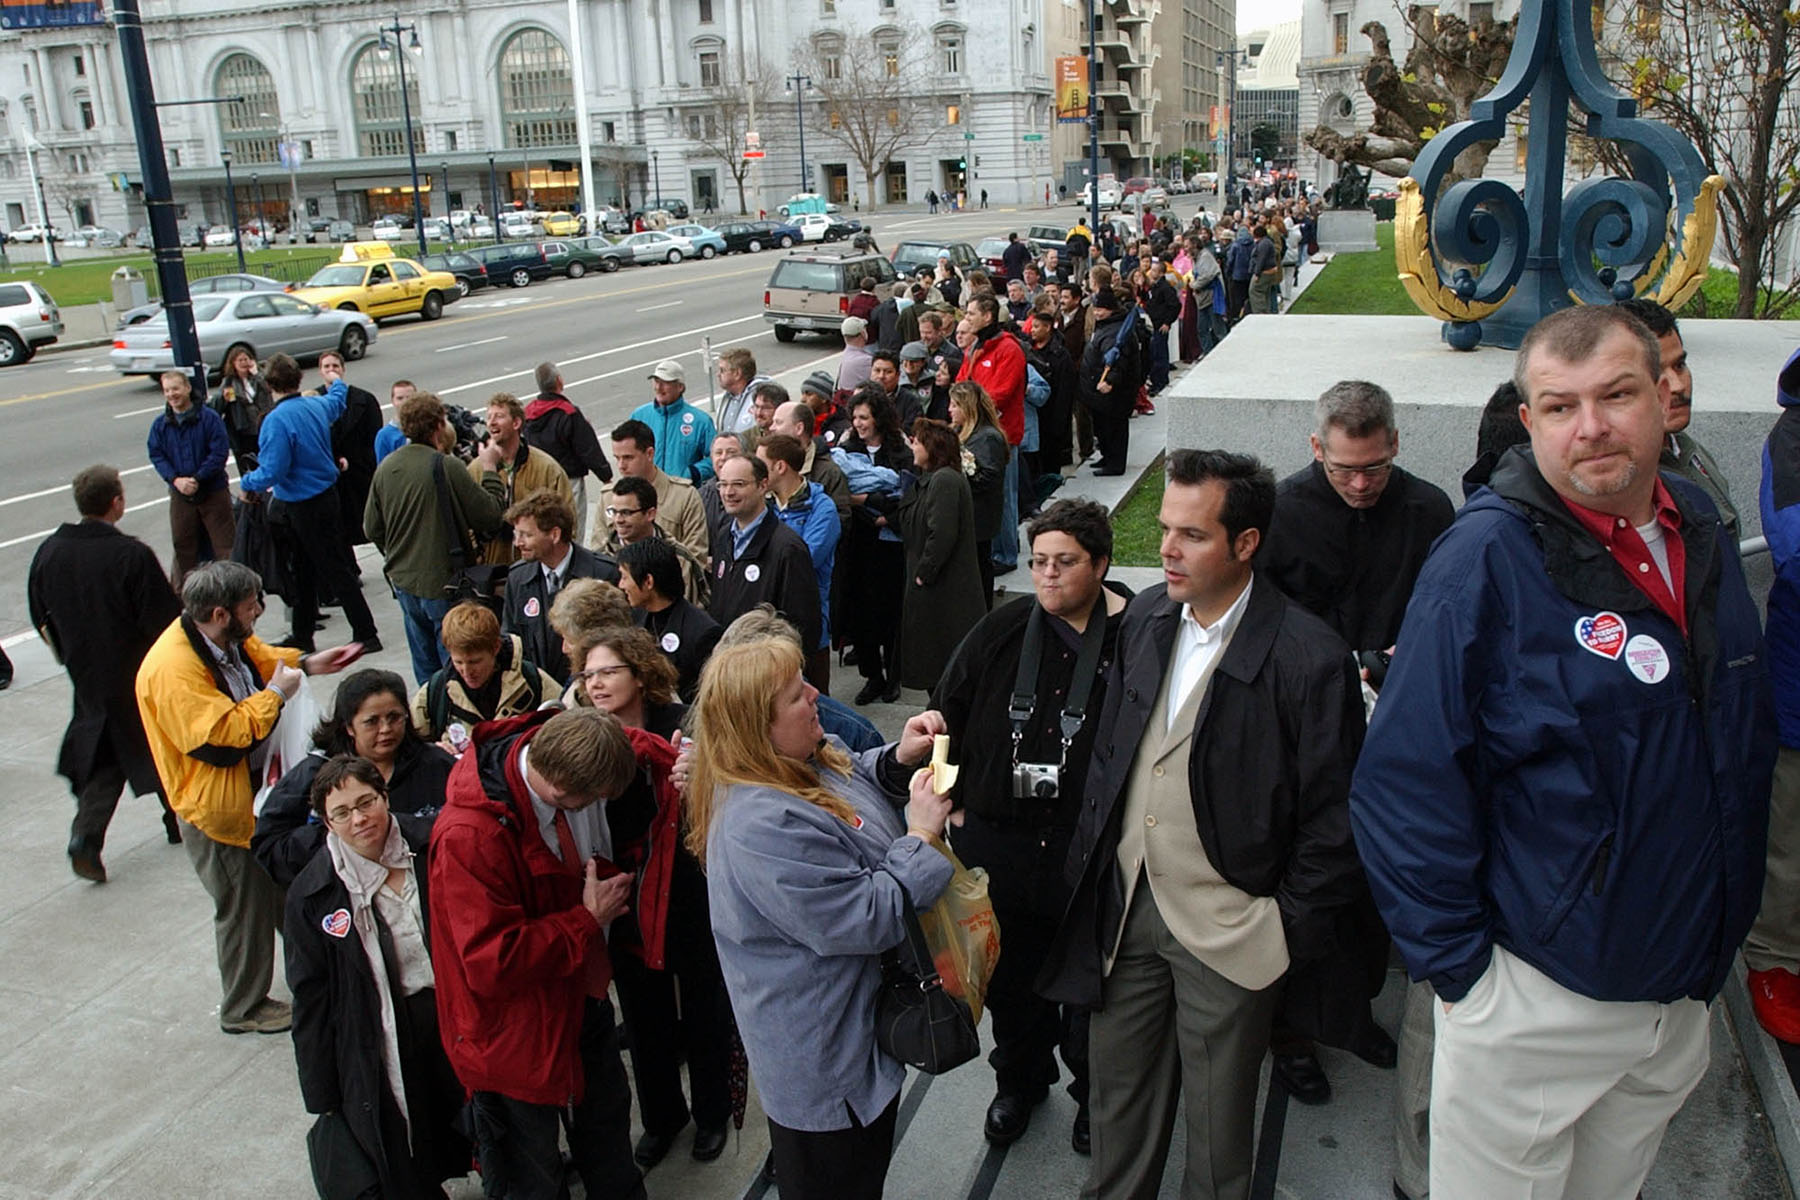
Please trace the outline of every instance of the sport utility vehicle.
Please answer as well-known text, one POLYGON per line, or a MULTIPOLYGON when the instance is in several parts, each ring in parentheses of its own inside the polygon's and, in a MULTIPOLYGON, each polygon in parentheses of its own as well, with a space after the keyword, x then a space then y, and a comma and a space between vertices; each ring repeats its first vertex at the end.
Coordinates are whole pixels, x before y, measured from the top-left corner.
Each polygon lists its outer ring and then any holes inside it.
POLYGON ((29 282, 0 282, 0 366, 18 365, 29 360, 39 347, 55 343, 65 329, 57 305, 37 284, 29 282))
POLYGON ((953 265, 961 272, 980 267, 981 262, 973 247, 966 242, 931 240, 908 240, 897 244, 890 257, 890 261, 896 272, 910 276, 915 275, 920 267, 934 267, 942 250, 949 250, 953 265))
POLYGON ((1034 251, 1041 255, 1045 250, 1056 249, 1062 257, 1067 258, 1067 227, 1060 225, 1049 225, 1037 224, 1028 227, 1026 236, 1034 251))
POLYGON ((468 252, 485 266, 492 282, 503 282, 514 288, 527 287, 534 280, 548 279, 553 273, 553 267, 547 259, 541 242, 510 242, 471 248, 468 252))
POLYGON ((764 294, 764 319, 772 325, 777 342, 791 342, 800 329, 837 335, 859 281, 865 276, 876 278, 878 287, 899 278, 894 266, 879 254, 853 251, 839 255, 824 251, 796 251, 777 262, 764 294))

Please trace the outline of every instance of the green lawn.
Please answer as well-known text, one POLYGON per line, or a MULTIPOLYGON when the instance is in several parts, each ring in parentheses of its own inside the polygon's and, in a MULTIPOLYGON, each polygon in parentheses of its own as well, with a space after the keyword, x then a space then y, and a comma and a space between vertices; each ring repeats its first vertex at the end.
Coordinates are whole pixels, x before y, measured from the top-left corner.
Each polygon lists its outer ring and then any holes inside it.
POLYGON ((1394 259, 1392 222, 1379 222, 1376 226, 1376 238, 1380 249, 1375 251, 1337 254, 1287 311, 1299 314, 1416 315, 1418 310, 1399 282, 1394 259))
MULTIPOLYGON (((21 245, 7 247, 8 269, 0 272, 0 281, 28 280, 40 283, 60 306, 72 306, 112 300, 111 275, 120 266, 130 266, 145 274, 151 296, 157 295, 151 255, 130 251, 103 257, 71 259, 52 269, 42 261, 42 246, 21 245)), ((246 270, 297 283, 309 277, 318 268, 336 260, 341 252, 333 246, 297 246, 245 251, 246 270)), ((234 250, 187 251, 186 261, 191 278, 233 272, 237 270, 234 250)))
POLYGON ((1146 473, 1139 485, 1113 514, 1114 550, 1114 565, 1130 567, 1154 567, 1160 565, 1159 551, 1160 535, 1158 520, 1166 476, 1159 463, 1146 473))

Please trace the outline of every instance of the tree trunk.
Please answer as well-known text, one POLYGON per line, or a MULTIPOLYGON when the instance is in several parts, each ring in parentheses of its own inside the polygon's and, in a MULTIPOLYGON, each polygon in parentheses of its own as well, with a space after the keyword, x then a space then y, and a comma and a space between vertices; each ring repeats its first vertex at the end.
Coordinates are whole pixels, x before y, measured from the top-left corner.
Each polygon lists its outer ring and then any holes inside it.
POLYGON ((877 201, 875 189, 875 182, 876 176, 873 171, 865 169, 865 181, 868 198, 870 202, 869 211, 873 212, 877 206, 877 201))

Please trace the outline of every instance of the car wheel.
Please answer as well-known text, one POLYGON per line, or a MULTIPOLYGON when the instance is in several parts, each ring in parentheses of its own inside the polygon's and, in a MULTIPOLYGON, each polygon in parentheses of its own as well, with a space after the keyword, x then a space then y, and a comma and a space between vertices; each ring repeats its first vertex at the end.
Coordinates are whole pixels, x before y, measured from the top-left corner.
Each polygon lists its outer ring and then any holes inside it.
POLYGON ((671 265, 676 264, 681 262, 683 256, 679 250, 671 250, 665 259, 671 265))
POLYGON ((360 311, 354 303, 345 302, 339 305, 337 310, 342 311, 356 312, 360 311))
POLYGON ((357 361, 365 356, 367 345, 367 336, 361 327, 355 324, 346 327, 341 336, 339 350, 346 361, 357 361))
POLYGON ((457 282, 457 286, 459 298, 466 298, 470 291, 470 286, 466 277, 458 277, 457 282))
POLYGON ((792 247, 794 244, 794 240, 791 235, 783 235, 780 240, 779 244, 780 248, 785 249, 792 247))
POLYGON ((789 326, 781 325, 775 325, 773 329, 774 336, 778 342, 789 343, 794 341, 796 333, 795 329, 789 326))
POLYGON ((621 266, 621 261, 617 258, 608 256, 602 259, 601 264, 602 271, 606 273, 612 273, 618 271, 621 266))
POLYGON ((578 279, 584 276, 586 272, 586 268, 584 264, 578 261, 571 261, 568 266, 566 272, 568 278, 573 279, 578 279))
POLYGON ((706 245, 701 248, 700 253, 700 257, 704 259, 710 259, 715 257, 716 251, 712 246, 706 245))
POLYGON ((528 269, 521 267, 515 269, 510 275, 510 285, 515 288, 523 288, 528 287, 531 281, 531 276, 528 269))
POLYGON ((434 290, 427 293, 422 303, 420 312, 423 320, 429 321, 437 319, 443 312, 443 302, 440 293, 434 290))
POLYGON ((760 241, 753 239, 748 244, 748 250, 753 253, 760 252, 762 245, 760 241))
POLYGON ((32 357, 33 351, 31 347, 10 330, 0 330, 0 367, 22 364, 32 357))

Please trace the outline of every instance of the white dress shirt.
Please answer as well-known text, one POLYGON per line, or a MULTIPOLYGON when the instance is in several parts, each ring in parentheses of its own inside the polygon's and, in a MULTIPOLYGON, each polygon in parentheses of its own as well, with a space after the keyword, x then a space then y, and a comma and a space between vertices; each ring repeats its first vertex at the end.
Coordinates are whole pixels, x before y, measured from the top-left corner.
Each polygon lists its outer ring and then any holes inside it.
POLYGON ((521 778, 525 780, 529 798, 538 823, 540 834, 551 851, 560 861, 563 851, 553 824, 557 812, 562 811, 569 825, 582 865, 597 854, 609 860, 612 856, 609 827, 604 816, 604 802, 597 802, 579 810, 560 810, 544 801, 531 787, 527 773, 529 748, 529 743, 519 750, 519 766, 521 778))
POLYGON ((1170 730, 1198 681, 1207 676, 1223 653, 1247 606, 1253 579, 1247 579, 1242 591, 1221 617, 1211 625, 1201 625, 1190 604, 1183 604, 1178 633, 1173 652, 1165 732, 1170 730))

